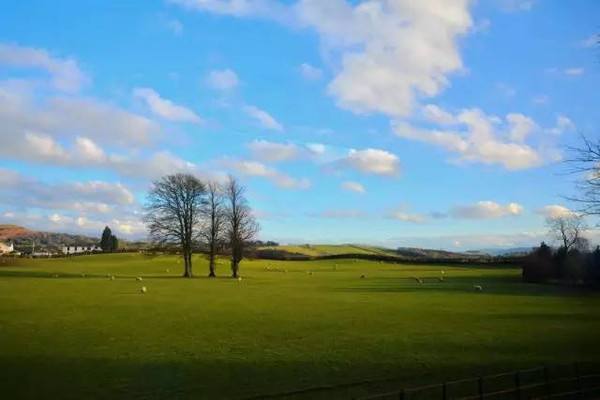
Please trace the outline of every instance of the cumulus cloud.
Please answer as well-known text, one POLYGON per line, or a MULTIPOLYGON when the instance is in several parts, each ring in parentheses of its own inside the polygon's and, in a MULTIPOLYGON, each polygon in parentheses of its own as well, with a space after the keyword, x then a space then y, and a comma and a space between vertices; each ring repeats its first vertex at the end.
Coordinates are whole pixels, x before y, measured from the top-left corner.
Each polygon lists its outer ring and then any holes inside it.
POLYGON ((326 48, 332 49, 333 54, 340 54, 340 70, 328 87, 329 92, 341 107, 360 113, 376 112, 396 116, 405 116, 410 114, 417 97, 432 97, 440 93, 448 84, 448 75, 463 69, 458 47, 458 39, 469 31, 472 26, 467 0, 416 2, 408 0, 388 1, 366 0, 355 5, 343 0, 325 1, 313 0, 304 0, 297 3, 296 8, 301 22, 317 31, 326 48))
POLYGON ((256 161, 240 160, 226 160, 222 163, 227 167, 245 176, 260 177, 265 178, 272 182, 280 188, 289 189, 308 189, 311 185, 310 181, 305 178, 297 179, 292 177, 273 168, 269 167, 262 163, 256 161))
POLYGON ((457 123, 456 118, 450 113, 444 110, 438 106, 433 104, 426 104, 422 109, 422 113, 425 118, 429 121, 434 123, 438 125, 452 125, 457 123))
POLYGON ((23 136, 26 132, 42 132, 55 138, 65 138, 81 136, 85 136, 103 143, 131 145, 147 145, 157 138, 160 132, 160 127, 154 122, 147 118, 124 110, 112 105, 89 98, 56 96, 36 101, 31 87, 15 85, 5 82, 0 82, 0 122, 3 128, 0 132, 0 139, 4 142, 8 143, 16 138, 23 136))
POLYGON ((263 140, 256 140, 248 144, 248 146, 254 158, 266 162, 276 162, 293 160, 299 157, 302 151, 297 145, 290 143, 276 143, 263 140))
POLYGON ((357 182, 350 181, 346 181, 341 183, 341 188, 347 191, 349 191, 361 194, 367 193, 365 187, 361 184, 357 182))
POLYGON ((201 119, 197 114, 190 109, 176 104, 171 101, 160 96, 157 92, 150 88, 136 88, 133 92, 134 96, 143 100, 154 114, 162 118, 170 121, 181 122, 200 123, 201 119))
POLYGON ((363 218, 367 215, 365 212, 358 210, 340 210, 334 209, 336 210, 325 210, 319 213, 315 214, 309 214, 309 216, 321 218, 334 219, 346 219, 363 218))
POLYGON ((322 70, 313 66, 312 65, 307 63, 304 63, 300 65, 300 72, 303 78, 307 80, 313 81, 321 79, 323 74, 322 70))
POLYGON ((523 210, 522 206, 516 203, 509 203, 505 205, 502 205, 492 201, 481 201, 474 204, 459 206, 451 210, 451 215, 457 218, 474 219, 491 219, 512 216, 516 216, 521 214, 523 210))
POLYGON ((448 86, 450 74, 461 71, 463 67, 457 41, 474 27, 469 10, 470 0, 417 2, 410 0, 366 0, 356 4, 345 0, 299 0, 292 4, 268 0, 170 0, 186 8, 239 17, 264 17, 315 30, 319 35, 323 47, 330 58, 339 65, 337 73, 327 89, 341 107, 360 113, 376 112, 396 116, 405 116, 411 113, 417 98, 426 98, 435 96, 448 86))
POLYGON ((238 86, 239 82, 238 76, 233 70, 229 69, 225 69, 221 70, 214 70, 209 73, 206 80, 207 84, 211 87, 217 90, 224 91, 232 90, 238 86))
POLYGON ((77 62, 70 58, 61 58, 50 55, 46 50, 12 44, 0 43, 0 65, 6 65, 12 67, 43 70, 50 75, 52 84, 55 88, 65 92, 75 92, 79 91, 81 87, 90 80, 81 70, 77 62))
POLYGON ((0 203, 9 206, 23 208, 30 207, 51 210, 103 213, 107 213, 117 206, 132 206, 135 202, 135 198, 132 192, 127 187, 120 183, 113 183, 100 181, 68 182, 49 184, 36 179, 24 176, 14 171, 6 169, 0 169, 0 188, 1 198, 0 203))
POLYGON ((415 223, 419 224, 425 222, 426 218, 424 215, 419 214, 415 214, 409 213, 401 209, 389 213, 388 217, 399 221, 406 222, 415 223))
POLYGON ((548 205, 543 207, 536 212, 545 217, 550 219, 554 219, 564 217, 568 217, 577 214, 568 208, 561 205, 555 205, 548 205))
POLYGON ((572 120, 567 117, 563 115, 557 115, 555 126, 549 129, 548 128, 548 132, 554 135, 560 135, 564 133, 574 132, 576 129, 576 127, 572 120))
POLYGON ((367 148, 368 149, 359 150, 351 149, 348 153, 346 157, 338 162, 342 165, 351 168, 363 173, 370 174, 388 176, 395 176, 399 174, 400 167, 399 164, 399 160, 397 156, 387 151, 379 149, 367 148))
POLYGON ((260 17, 283 21, 290 21, 289 15, 291 11, 287 7, 276 0, 169 0, 170 3, 176 4, 188 9, 209 12, 222 15, 228 15, 236 17, 260 17))
POLYGON ((542 154, 542 150, 534 148, 524 141, 532 134, 540 129, 530 117, 516 113, 508 114, 504 120, 487 114, 476 108, 463 110, 455 115, 444 112, 443 124, 455 126, 439 129, 419 129, 405 122, 396 122, 392 124, 394 130, 397 136, 408 139, 429 143, 443 148, 459 155, 458 161, 465 162, 475 162, 487 164, 499 164, 509 170, 516 170, 529 168, 541 165, 550 158, 551 154, 542 154))
POLYGON ((255 106, 249 105, 245 105, 242 110, 249 116, 255 120, 263 127, 270 130, 279 131, 283 131, 283 127, 275 118, 265 111, 255 106))

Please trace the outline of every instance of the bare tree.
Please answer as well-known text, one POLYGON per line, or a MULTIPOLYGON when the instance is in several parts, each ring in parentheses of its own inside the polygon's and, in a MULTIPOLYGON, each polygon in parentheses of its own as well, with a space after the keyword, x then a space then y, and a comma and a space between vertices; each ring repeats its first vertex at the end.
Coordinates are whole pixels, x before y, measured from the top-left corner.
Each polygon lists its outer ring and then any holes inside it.
POLYGON ((570 214, 547 219, 547 224, 550 230, 550 232, 555 238, 561 242, 563 248, 568 252, 573 247, 582 242, 582 232, 585 231, 586 227, 581 216, 572 213, 570 214))
POLYGON ((175 244, 180 247, 184 261, 184 277, 192 277, 192 256, 193 244, 197 234, 196 230, 201 220, 202 208, 205 203, 206 189, 204 184, 191 174, 175 174, 166 176, 154 182, 147 196, 147 201, 145 209, 146 213, 144 218, 149 230, 151 239, 161 244, 175 244))
POLYGON ((209 253, 209 277, 216 277, 216 273, 215 260, 218 248, 222 241, 225 225, 225 208, 223 202, 223 197, 222 188, 215 182, 210 182, 206 185, 207 189, 207 200, 203 210, 204 216, 204 223, 200 235, 203 241, 208 245, 209 253))
POLYGON ((259 230, 259 225, 257 224, 245 197, 245 189, 234 177, 230 176, 225 186, 225 195, 227 199, 227 234, 231 249, 231 262, 232 276, 235 278, 239 277, 239 265, 244 256, 244 250, 247 242, 253 239, 259 230))
POLYGON ((600 215, 600 139, 594 142, 582 136, 583 142, 583 146, 570 148, 572 156, 568 161, 572 167, 571 172, 581 174, 582 177, 577 186, 580 195, 568 199, 580 204, 580 211, 589 215, 600 215))

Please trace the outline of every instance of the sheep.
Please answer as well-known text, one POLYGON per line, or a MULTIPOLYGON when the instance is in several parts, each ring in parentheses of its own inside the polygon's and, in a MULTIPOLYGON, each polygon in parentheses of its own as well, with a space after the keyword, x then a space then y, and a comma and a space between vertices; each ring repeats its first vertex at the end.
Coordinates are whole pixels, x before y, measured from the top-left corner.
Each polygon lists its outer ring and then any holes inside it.
POLYGON ((242 277, 238 277, 237 279, 238 281, 242 281, 242 277))
POLYGON ((110 280, 114 280, 113 281, 116 279, 114 278, 116 277, 112 276, 111 275, 110 280))
POLYGON ((414 277, 415 281, 420 284, 424 283, 422 282, 424 281, 420 278, 416 277, 414 277))
POLYGON ((475 285, 473 286, 474 290, 479 291, 483 291, 483 289, 481 285, 475 285))
POLYGON ((165 271, 167 273, 171 272, 169 271, 171 270, 167 268, 165 271))
POLYGON ((144 285, 140 290, 141 293, 144 294, 147 292, 147 289, 144 285))
POLYGON ((444 282, 444 277, 439 277, 438 280, 440 282, 444 282))
POLYGON ((143 279, 143 278, 138 276, 137 278, 136 276, 136 281, 142 281, 143 279))

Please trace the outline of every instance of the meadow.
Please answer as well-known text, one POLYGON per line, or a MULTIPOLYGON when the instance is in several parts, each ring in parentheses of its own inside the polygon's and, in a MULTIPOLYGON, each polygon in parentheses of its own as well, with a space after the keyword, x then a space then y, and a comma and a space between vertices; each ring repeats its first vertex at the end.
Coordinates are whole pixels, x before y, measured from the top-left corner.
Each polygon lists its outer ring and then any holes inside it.
MULTIPOLYGON (((326 385, 367 380, 393 379, 393 385, 412 385, 533 366, 578 361, 600 363, 600 294, 581 289, 521 283, 519 268, 484 266, 420 266, 351 260, 291 261, 245 260, 242 265, 240 281, 227 278, 229 271, 226 259, 219 260, 218 279, 207 279, 207 261, 200 255, 194 255, 194 279, 181 279, 182 263, 174 256, 148 256, 137 254, 113 254, 56 259, 22 260, 18 265, 0 266, 0 384, 3 398, 211 398, 245 398, 326 385), (482 285, 483 291, 474 290, 474 285, 482 285)), ((303 398, 335 398, 341 394, 311 392, 303 398)))

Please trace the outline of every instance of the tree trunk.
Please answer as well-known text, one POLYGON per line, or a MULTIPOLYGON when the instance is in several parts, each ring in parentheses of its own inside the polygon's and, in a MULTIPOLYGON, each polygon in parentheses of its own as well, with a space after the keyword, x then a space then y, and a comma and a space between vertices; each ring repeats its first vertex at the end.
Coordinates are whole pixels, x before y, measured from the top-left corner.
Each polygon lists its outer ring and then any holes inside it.
POLYGON ((184 262, 184 273, 183 277, 190 278, 192 277, 192 266, 191 255, 191 251, 186 249, 183 254, 184 262))
POLYGON ((216 277, 215 258, 215 251, 214 244, 211 243, 210 247, 209 262, 209 277, 212 278, 216 277))

